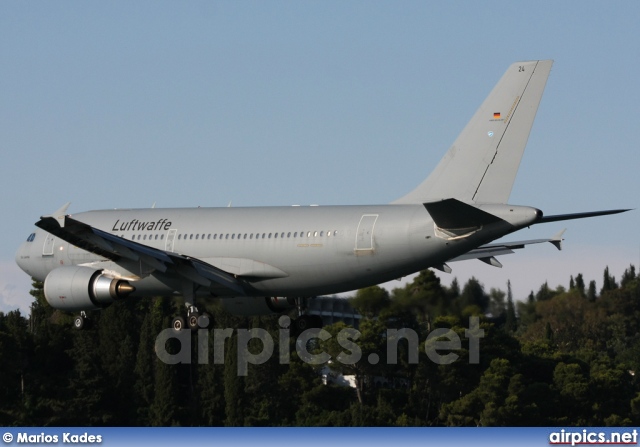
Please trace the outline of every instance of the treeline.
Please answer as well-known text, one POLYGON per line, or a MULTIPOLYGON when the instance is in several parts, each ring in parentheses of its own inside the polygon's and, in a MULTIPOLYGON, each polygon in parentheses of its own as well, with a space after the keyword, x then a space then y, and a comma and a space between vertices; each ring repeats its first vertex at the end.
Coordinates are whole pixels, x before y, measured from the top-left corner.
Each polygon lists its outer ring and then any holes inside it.
MULTIPOLYGON (((552 289, 545 283, 523 301, 515 300, 510 289, 486 291, 474 277, 461 287, 456 281, 445 288, 431 271, 422 271, 413 282, 390 293, 378 287, 360 290, 350 302, 362 316, 357 344, 362 354, 360 361, 347 365, 335 359, 346 350, 335 341, 345 324, 339 323, 324 328, 333 337, 322 341, 316 339, 305 346, 312 354, 329 353, 333 360, 317 366, 301 361, 295 339, 281 338, 279 316, 244 318, 231 317, 215 305, 209 308, 215 328, 266 329, 274 342, 274 354, 262 364, 250 364, 247 376, 238 375, 238 331, 225 341, 224 362, 214 363, 214 331, 199 331, 191 336, 191 363, 169 365, 159 360, 155 350, 156 336, 170 324, 170 318, 181 310, 179 303, 171 300, 124 300, 91 315, 91 329, 82 331, 72 330, 71 317, 48 307, 39 282, 33 282, 31 316, 25 317, 18 311, 0 314, 0 426, 476 426, 640 426, 640 301, 640 276, 631 265, 617 282, 606 268, 600 291, 593 281, 586 285, 582 275, 570 278, 569 287, 552 289), (456 362, 436 364, 427 355, 428 334, 443 327, 454 331, 461 340, 456 362), (389 330, 407 328, 419 336, 418 354, 407 340, 399 340, 397 362, 389 362, 387 347, 389 330), (479 362, 469 362, 469 317, 480 317, 479 362), (320 370, 355 376, 356 389, 323 383, 320 370), (208 358, 202 358, 202 345, 208 336, 208 358), (289 353, 289 363, 280 360, 281 353, 289 353)), ((179 350, 179 342, 173 338, 164 346, 171 354, 179 350)), ((258 339, 248 347, 255 355, 264 347, 258 339)))

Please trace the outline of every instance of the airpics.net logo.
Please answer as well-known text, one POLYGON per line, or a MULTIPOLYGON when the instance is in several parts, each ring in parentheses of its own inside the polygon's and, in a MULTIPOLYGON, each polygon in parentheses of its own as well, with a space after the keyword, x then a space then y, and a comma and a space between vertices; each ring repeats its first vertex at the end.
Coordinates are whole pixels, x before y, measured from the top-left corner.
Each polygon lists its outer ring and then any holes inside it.
POLYGON ((638 445, 638 434, 636 429, 624 432, 606 432, 583 429, 582 431, 572 431, 563 429, 558 432, 552 432, 549 436, 549 445, 569 445, 573 446, 580 445, 638 445))
MULTIPOLYGON (((462 339, 453 329, 439 328, 431 331, 422 342, 417 332, 409 328, 387 329, 384 334, 386 352, 369 353, 365 361, 372 365, 378 364, 383 357, 388 365, 394 365, 398 363, 399 344, 403 341, 407 346, 408 364, 418 364, 421 344, 430 362, 440 365, 447 365, 459 360, 462 347, 462 339)), ((259 328, 247 329, 227 329, 213 329, 213 364, 224 364, 226 340, 237 336, 237 372, 239 376, 247 376, 249 364, 258 365, 265 363, 274 355, 275 347, 274 337, 267 330, 259 328), (261 351, 256 353, 249 349, 250 344, 255 345, 256 340, 261 342, 261 351)), ((334 338, 332 334, 323 329, 307 329, 296 338, 295 348, 300 360, 312 365, 320 365, 330 362, 353 365, 363 360, 363 352, 358 342, 362 335, 358 330, 351 328, 341 329, 335 336, 335 340, 341 351, 331 355, 318 347, 334 338), (315 345, 315 349, 308 348, 315 345)), ((210 330, 202 329, 193 332, 189 330, 177 332, 169 328, 160 332, 155 341, 155 351, 158 358, 166 364, 209 364, 210 330), (179 345, 177 352, 169 353, 166 345, 173 340, 177 341, 179 345), (197 358, 192 359, 192 337, 196 336, 197 358)), ((484 330, 480 328, 479 317, 469 317, 469 327, 464 330, 464 337, 468 342, 468 364, 478 364, 480 357, 480 339, 484 337, 484 330)), ((279 349, 278 356, 280 364, 289 364, 291 356, 289 346, 291 318, 282 315, 279 320, 280 328, 278 332, 279 349)))

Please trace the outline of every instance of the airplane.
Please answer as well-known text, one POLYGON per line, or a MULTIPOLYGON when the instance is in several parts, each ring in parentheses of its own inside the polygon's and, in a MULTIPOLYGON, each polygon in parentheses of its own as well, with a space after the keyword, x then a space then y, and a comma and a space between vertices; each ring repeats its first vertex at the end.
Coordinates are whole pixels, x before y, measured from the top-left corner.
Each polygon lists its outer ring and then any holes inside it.
POLYGON ((198 302, 211 298, 220 299, 225 310, 235 315, 262 315, 298 309, 298 317, 292 322, 295 330, 322 326, 321 318, 305 313, 306 303, 312 297, 350 291, 397 279, 431 267, 450 272, 449 262, 474 258, 500 268, 497 257, 535 243, 550 242, 561 250, 562 233, 551 238, 509 242, 492 242, 531 225, 619 213, 624 209, 546 216, 538 208, 507 204, 553 60, 516 62, 510 66, 431 174, 413 190, 387 205, 323 206, 118 209, 66 214, 69 204, 35 222, 37 228, 19 248, 15 260, 23 271, 44 283, 44 293, 49 306, 64 311, 81 313, 73 319, 75 328, 84 328, 87 311, 107 307, 116 300, 149 297, 183 296, 187 315, 173 317, 172 326, 175 331, 198 328, 198 302))

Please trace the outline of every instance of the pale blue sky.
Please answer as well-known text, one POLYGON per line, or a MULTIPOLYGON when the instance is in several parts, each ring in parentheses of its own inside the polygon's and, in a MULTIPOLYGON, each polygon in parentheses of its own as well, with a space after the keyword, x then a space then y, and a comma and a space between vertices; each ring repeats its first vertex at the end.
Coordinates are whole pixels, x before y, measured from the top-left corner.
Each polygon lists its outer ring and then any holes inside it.
MULTIPOLYGON (((386 203, 406 193, 426 177, 512 61, 554 58, 554 65, 510 200, 513 204, 537 206, 548 214, 615 208, 640 208, 640 161, 638 135, 640 112, 640 3, 572 1, 503 2, 236 1, 220 2, 101 2, 69 1, 65 2, 0 2, 0 183, 3 213, 0 252, 0 311, 28 305, 29 278, 14 266, 13 255, 40 215, 49 213, 71 200, 70 212, 117 207, 227 206, 325 204, 386 203)), ((607 264, 618 278, 626 265, 640 263, 640 210, 622 215, 538 226, 510 237, 516 239, 550 236, 567 226, 565 250, 559 254, 553 247, 535 247, 501 259, 506 268, 499 270, 475 261, 451 265, 461 281, 474 274, 487 287, 502 287, 510 277, 519 298, 548 279, 551 286, 568 283, 568 275, 581 272, 601 284, 601 272, 607 264)))

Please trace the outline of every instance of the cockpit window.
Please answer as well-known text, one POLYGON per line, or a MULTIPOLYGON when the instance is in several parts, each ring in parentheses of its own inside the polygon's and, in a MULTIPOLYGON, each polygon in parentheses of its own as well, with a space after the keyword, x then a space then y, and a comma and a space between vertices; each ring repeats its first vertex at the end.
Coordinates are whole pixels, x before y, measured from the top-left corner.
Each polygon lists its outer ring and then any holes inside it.
POLYGON ((36 234, 34 233, 32 233, 28 236, 27 241, 28 242, 33 242, 35 238, 36 234))

